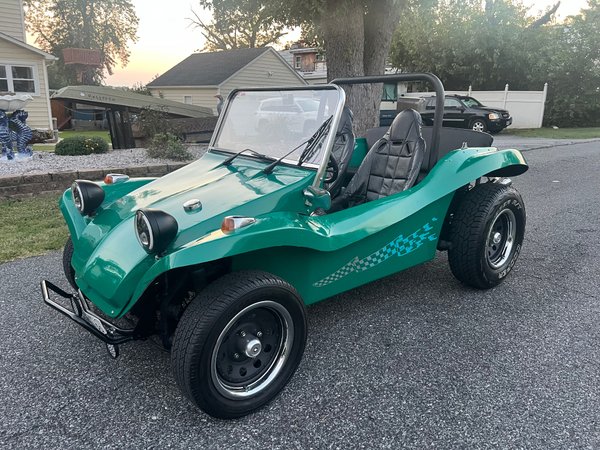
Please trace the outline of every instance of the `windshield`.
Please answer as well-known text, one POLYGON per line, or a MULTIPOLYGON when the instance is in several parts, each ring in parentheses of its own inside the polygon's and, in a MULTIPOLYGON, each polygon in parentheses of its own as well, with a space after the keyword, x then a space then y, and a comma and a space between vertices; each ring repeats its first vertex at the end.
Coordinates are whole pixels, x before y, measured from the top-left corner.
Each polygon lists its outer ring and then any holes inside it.
POLYGON ((475 99, 471 97, 465 97, 467 98, 462 98, 463 103, 469 108, 475 107, 479 107, 483 106, 480 102, 475 99))
MULTIPOLYGON (((213 144, 214 148, 235 153, 248 149, 273 158, 281 158, 297 147, 297 149, 284 159, 296 163, 306 146, 306 141, 334 114, 337 104, 342 100, 337 89, 314 89, 309 88, 298 90, 275 90, 271 91, 257 90, 238 91, 229 102, 220 128, 213 144)), ((326 133, 317 147, 304 162, 318 165, 321 161, 326 133)), ((253 157, 249 151, 246 156, 253 157)))

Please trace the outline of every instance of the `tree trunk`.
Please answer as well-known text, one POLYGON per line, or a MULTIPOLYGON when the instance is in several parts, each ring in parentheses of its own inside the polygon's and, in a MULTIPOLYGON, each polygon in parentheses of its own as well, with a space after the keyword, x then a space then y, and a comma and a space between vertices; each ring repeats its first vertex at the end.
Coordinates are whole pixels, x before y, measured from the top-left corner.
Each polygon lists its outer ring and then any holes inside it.
MULTIPOLYGON (((383 74, 392 36, 399 18, 400 6, 398 0, 326 0, 321 23, 327 57, 328 81, 341 77, 350 77, 383 74)), ((377 126, 379 122, 379 109, 382 89, 382 85, 353 85, 344 87, 347 95, 347 105, 354 111, 354 131, 357 136, 364 136, 367 129, 377 126)))

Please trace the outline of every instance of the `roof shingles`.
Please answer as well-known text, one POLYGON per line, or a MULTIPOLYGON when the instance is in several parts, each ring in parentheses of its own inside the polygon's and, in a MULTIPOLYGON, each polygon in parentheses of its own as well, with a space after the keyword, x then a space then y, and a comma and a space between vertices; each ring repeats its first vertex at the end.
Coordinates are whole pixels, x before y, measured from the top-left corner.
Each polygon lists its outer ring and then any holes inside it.
POLYGON ((149 87, 178 86, 217 86, 255 59, 270 49, 268 46, 261 48, 256 48, 240 49, 208 53, 197 53, 193 54, 148 84, 149 87))

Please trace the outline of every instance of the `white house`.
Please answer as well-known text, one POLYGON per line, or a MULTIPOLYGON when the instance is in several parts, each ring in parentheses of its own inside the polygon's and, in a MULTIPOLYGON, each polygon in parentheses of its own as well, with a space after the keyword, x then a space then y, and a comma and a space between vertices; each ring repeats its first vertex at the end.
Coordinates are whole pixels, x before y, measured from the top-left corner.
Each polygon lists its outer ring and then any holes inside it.
POLYGON ((52 129, 52 119, 50 106, 46 64, 57 58, 26 43, 22 0, 0 0, 0 92, 26 93, 32 96, 34 100, 27 105, 26 109, 29 113, 28 124, 31 128, 46 129, 52 129))
POLYGON ((300 86, 308 84, 275 50, 269 47, 264 47, 205 53, 197 53, 193 54, 151 82, 147 86, 154 96, 161 96, 165 99, 212 108, 216 114, 217 101, 214 97, 219 94, 225 98, 233 89, 242 87, 285 86, 300 86))

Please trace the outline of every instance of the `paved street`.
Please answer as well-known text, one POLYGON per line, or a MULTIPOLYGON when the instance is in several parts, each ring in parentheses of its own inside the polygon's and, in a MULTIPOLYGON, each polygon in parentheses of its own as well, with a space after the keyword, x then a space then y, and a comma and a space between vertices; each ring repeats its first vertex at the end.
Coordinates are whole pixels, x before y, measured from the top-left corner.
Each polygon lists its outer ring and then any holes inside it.
POLYGON ((514 180, 525 200, 528 217, 527 232, 521 257, 509 279, 495 290, 480 292, 461 286, 450 274, 445 253, 434 261, 332 299, 309 309, 310 336, 302 365, 282 395, 260 412, 237 421, 216 421, 189 406, 180 395, 172 378, 168 355, 149 342, 126 344, 118 361, 111 360, 99 342, 41 303, 38 284, 41 278, 59 281, 65 287, 58 253, 0 265, 0 388, 0 448, 332 448, 600 448, 600 142, 527 151, 530 172, 514 180))

